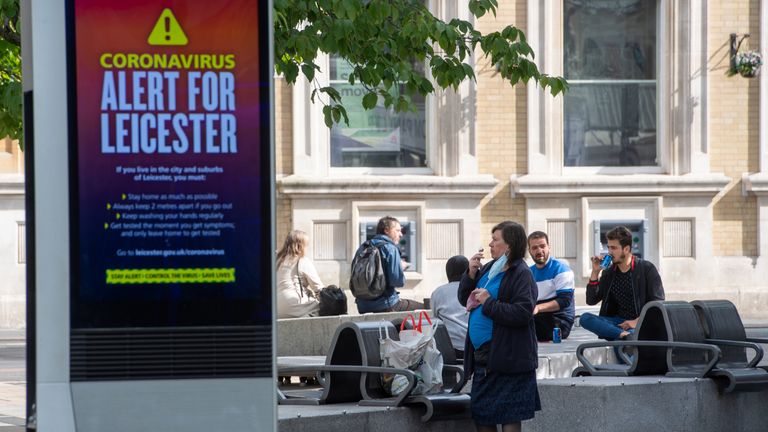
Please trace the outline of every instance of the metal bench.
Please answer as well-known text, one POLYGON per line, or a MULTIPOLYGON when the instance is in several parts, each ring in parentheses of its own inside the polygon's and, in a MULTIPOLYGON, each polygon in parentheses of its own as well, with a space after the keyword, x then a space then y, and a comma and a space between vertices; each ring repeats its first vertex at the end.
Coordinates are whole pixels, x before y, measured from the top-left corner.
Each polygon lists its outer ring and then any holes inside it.
POLYGON ((640 315, 633 340, 584 343, 577 348, 577 357, 582 366, 573 371, 572 376, 621 376, 664 375, 672 377, 702 377, 712 370, 723 355, 718 347, 705 341, 704 333, 693 306, 686 302, 668 301, 653 301, 646 304, 640 315), (606 346, 619 347, 634 347, 635 353, 631 358, 624 356, 625 364, 594 365, 583 355, 586 349, 606 346))
POLYGON ((768 389, 768 371, 756 366, 763 357, 762 347, 758 343, 768 344, 768 339, 754 338, 748 338, 741 319, 735 306, 732 302, 725 300, 698 300, 691 303, 698 314, 708 342, 718 344, 722 351, 722 358, 713 370, 708 375, 716 381, 721 392, 744 391, 759 391, 768 389), (755 350, 755 354, 750 360, 746 349, 755 350))
POLYGON ((573 376, 600 375, 607 376, 662 375, 674 377, 708 377, 716 382, 721 393, 737 391, 759 391, 768 389, 768 371, 756 366, 763 357, 763 349, 758 343, 768 343, 765 339, 747 338, 742 322, 734 305, 730 301, 714 300, 688 303, 680 301, 649 302, 643 310, 636 330, 637 340, 589 343, 580 345, 576 353, 583 366, 574 370, 573 376), (598 346, 634 346, 638 351, 629 365, 591 365, 583 356, 583 350, 598 346), (751 350, 755 353, 750 358, 746 350, 751 350))
MULTIPOLYGON (((314 393, 304 391, 294 394, 280 391, 278 403, 284 405, 310 405, 357 402, 364 400, 373 400, 386 399, 385 405, 399 406, 416 384, 415 374, 411 370, 381 367, 378 346, 379 329, 382 324, 391 326, 391 323, 373 322, 345 322, 339 325, 333 337, 325 365, 319 366, 308 365, 284 367, 278 368, 278 375, 283 375, 316 373, 323 389, 314 393), (391 373, 404 375, 408 380, 406 391, 395 397, 386 396, 377 381, 380 373, 391 373), (371 353, 375 346, 375 356, 371 353)), ((392 326, 390 333, 397 334, 392 326)))
MULTIPOLYGON (((443 419, 469 418, 470 395, 458 393, 459 387, 454 386, 449 393, 422 395, 409 395, 416 383, 416 376, 411 370, 381 367, 379 342, 381 325, 387 327, 390 337, 397 338, 397 331, 391 322, 345 322, 340 325, 334 336, 325 365, 315 367, 308 365, 278 368, 278 375, 289 375, 293 373, 301 373, 316 372, 323 388, 313 396, 303 392, 299 395, 293 396, 287 392, 279 394, 278 403, 283 405, 294 404, 324 404, 354 402, 364 406, 401 406, 405 405, 423 410, 420 418, 424 421, 443 419), (404 391, 396 396, 390 396, 384 390, 379 377, 384 373, 405 375, 408 380, 408 385, 404 391)), ((463 370, 457 382, 463 384, 463 370)))

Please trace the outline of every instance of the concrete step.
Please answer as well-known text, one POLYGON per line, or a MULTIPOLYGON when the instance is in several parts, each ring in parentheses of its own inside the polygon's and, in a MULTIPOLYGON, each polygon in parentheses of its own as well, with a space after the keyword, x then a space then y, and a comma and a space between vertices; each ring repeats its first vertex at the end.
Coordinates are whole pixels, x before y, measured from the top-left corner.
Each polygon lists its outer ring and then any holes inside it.
MULTIPOLYGON (((599 431, 646 432, 656 430, 710 432, 733 430, 744 432, 763 432, 767 429, 763 413, 768 403, 768 391, 719 395, 715 383, 708 379, 694 379, 651 377, 623 378, 590 377, 544 380, 538 382, 543 411, 537 412, 535 419, 523 423, 523 430, 528 432, 561 431, 599 431)), ((408 432, 412 431, 447 432, 473 430, 474 426, 471 420, 421 422, 418 411, 406 408, 360 407, 353 403, 319 406, 278 406, 278 429, 283 432, 291 431, 314 432, 348 430, 378 432, 408 432)))

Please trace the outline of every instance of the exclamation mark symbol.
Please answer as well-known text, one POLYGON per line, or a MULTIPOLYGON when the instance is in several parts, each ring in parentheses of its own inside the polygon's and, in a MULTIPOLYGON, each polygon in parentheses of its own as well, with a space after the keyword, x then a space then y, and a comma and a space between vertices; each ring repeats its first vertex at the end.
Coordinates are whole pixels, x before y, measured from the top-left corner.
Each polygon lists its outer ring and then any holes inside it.
POLYGON ((170 9, 166 8, 162 12, 155 23, 150 34, 147 39, 148 45, 163 46, 183 46, 188 44, 188 39, 179 22, 170 9))

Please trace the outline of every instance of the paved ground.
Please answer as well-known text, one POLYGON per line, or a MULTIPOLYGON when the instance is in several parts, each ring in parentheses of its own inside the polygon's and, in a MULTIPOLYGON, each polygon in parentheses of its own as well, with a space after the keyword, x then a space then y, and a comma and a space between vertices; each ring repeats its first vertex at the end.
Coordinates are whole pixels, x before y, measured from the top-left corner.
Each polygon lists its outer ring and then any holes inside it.
MULTIPOLYGON (((25 356, 25 334, 23 330, 0 330, 0 432, 25 432, 26 391, 25 372, 26 361, 25 356)), ((541 356, 558 352, 565 352, 574 351, 578 343, 591 337, 578 333, 574 333, 573 337, 561 344, 541 344, 539 350, 541 356)), ((746 322, 748 336, 768 338, 768 320, 750 320, 746 322)), ((765 357, 761 364, 768 364, 768 352, 765 357)), ((298 382, 293 385, 298 387, 298 382)))
POLYGON ((11 330, 0 330, 0 432, 25 432, 26 379, 25 372, 26 363, 25 354, 25 331, 11 330))

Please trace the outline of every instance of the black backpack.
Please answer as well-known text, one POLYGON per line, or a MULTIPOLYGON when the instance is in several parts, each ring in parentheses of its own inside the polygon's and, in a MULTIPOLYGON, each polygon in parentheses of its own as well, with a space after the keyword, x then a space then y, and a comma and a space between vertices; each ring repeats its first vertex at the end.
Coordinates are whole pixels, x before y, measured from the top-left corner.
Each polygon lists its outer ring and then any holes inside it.
POLYGON ((347 313, 347 298, 342 289, 341 289, 335 285, 329 285, 321 290, 319 294, 319 316, 327 316, 342 315, 347 313))
POLYGON ((364 243, 355 256, 352 263, 350 282, 349 286, 354 297, 363 300, 372 300, 381 296, 385 291, 387 287, 386 280, 382 264, 380 251, 378 247, 373 245, 370 240, 364 243))

